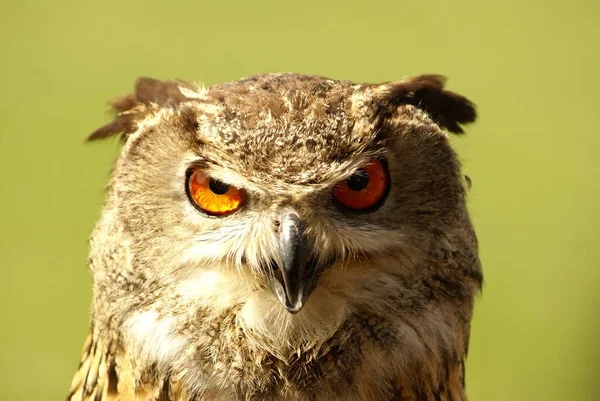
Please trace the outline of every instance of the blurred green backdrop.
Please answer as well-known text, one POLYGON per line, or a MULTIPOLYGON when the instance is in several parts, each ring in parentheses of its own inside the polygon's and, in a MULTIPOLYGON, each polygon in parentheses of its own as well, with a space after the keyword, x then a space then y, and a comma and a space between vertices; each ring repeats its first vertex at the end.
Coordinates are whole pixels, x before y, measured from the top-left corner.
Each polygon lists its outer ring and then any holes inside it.
POLYGON ((486 282, 476 307, 467 372, 470 401, 565 400, 600 400, 600 240, 600 178, 598 117, 600 85, 600 3, 596 1, 360 1, 246 2, 52 1, 3 1, 0 7, 1 78, 0 111, 0 267, 0 400, 56 400, 65 397, 87 329, 91 278, 86 268, 87 240, 103 204, 103 187, 120 144, 114 140, 84 145, 84 137, 107 120, 105 101, 130 91, 135 77, 145 75, 166 79, 181 78, 212 84, 262 72, 297 71, 359 81, 397 80, 407 75, 434 72, 450 76, 449 87, 476 101, 481 117, 464 138, 452 139, 474 184, 469 203, 480 239, 486 282))

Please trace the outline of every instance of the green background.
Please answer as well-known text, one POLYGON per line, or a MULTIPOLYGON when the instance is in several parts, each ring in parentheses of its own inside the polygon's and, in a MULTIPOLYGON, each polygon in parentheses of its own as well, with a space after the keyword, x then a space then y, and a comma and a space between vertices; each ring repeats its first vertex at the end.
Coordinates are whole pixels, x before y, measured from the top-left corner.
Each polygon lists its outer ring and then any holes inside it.
POLYGON ((136 76, 144 75, 167 79, 180 78, 212 84, 263 72, 296 71, 358 81, 387 81, 423 73, 441 73, 450 77, 449 88, 469 96, 478 106, 480 117, 464 137, 452 139, 474 184, 468 200, 480 241, 486 283, 476 306, 467 371, 468 393, 471 401, 518 400, 600 400, 600 211, 600 178, 598 117, 600 84, 600 3, 596 1, 336 1, 204 2, 94 1, 15 1, 0 4, 0 112, 0 400, 59 400, 65 396, 87 331, 91 278, 86 268, 87 238, 99 214, 103 201, 103 187, 120 144, 114 139, 86 145, 83 137, 107 121, 105 101, 130 91, 136 76))

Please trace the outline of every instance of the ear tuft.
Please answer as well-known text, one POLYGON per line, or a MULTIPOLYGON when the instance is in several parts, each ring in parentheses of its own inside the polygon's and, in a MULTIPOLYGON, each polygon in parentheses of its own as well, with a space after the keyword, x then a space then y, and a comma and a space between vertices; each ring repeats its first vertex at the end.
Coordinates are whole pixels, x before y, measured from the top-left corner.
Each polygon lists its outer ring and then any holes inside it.
POLYGON ((113 121, 101 127, 88 136, 87 140, 92 141, 109 137, 119 134, 121 134, 121 139, 126 139, 128 135, 136 131, 138 122, 146 115, 154 109, 162 107, 174 107, 181 103, 190 99, 184 95, 182 89, 194 91, 198 90, 192 84, 182 81, 161 81, 153 78, 141 77, 136 81, 134 93, 117 98, 109 102, 113 110, 117 113, 113 121))
POLYGON ((475 105, 465 97, 450 91, 444 90, 443 88, 446 78, 440 75, 421 75, 395 84, 391 87, 387 97, 387 102, 395 107, 405 104, 411 104, 426 111, 435 122, 441 127, 446 129, 450 132, 460 134, 464 132, 460 125, 473 122, 476 118, 476 114, 475 105))

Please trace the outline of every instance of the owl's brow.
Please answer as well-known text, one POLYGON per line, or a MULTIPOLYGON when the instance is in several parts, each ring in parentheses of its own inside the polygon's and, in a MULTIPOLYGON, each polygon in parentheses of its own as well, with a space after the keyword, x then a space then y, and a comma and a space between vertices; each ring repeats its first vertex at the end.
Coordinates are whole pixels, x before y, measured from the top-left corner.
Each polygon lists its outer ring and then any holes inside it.
POLYGON ((214 160, 204 156, 197 155, 195 159, 189 163, 189 167, 192 168, 208 168, 215 165, 221 167, 220 163, 219 163, 214 160))
POLYGON ((187 171, 191 172, 193 169, 198 168, 210 171, 211 176, 226 183, 240 188, 251 189, 260 193, 260 186, 253 185, 250 181, 246 180, 243 175, 240 174, 233 169, 222 163, 205 156, 197 155, 196 159, 188 163, 187 171))

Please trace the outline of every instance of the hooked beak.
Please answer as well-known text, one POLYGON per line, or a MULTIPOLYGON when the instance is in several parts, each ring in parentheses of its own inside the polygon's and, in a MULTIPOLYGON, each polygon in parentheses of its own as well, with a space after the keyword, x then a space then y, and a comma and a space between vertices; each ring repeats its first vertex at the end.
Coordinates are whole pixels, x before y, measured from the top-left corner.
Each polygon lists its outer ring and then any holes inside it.
POLYGON ((312 249, 304 235, 305 226, 296 213, 290 212, 283 215, 280 220, 278 245, 279 251, 279 263, 273 264, 274 276, 270 281, 270 288, 279 300, 288 311, 295 314, 301 310, 309 296, 315 288, 318 277, 314 261, 308 260, 312 249))

